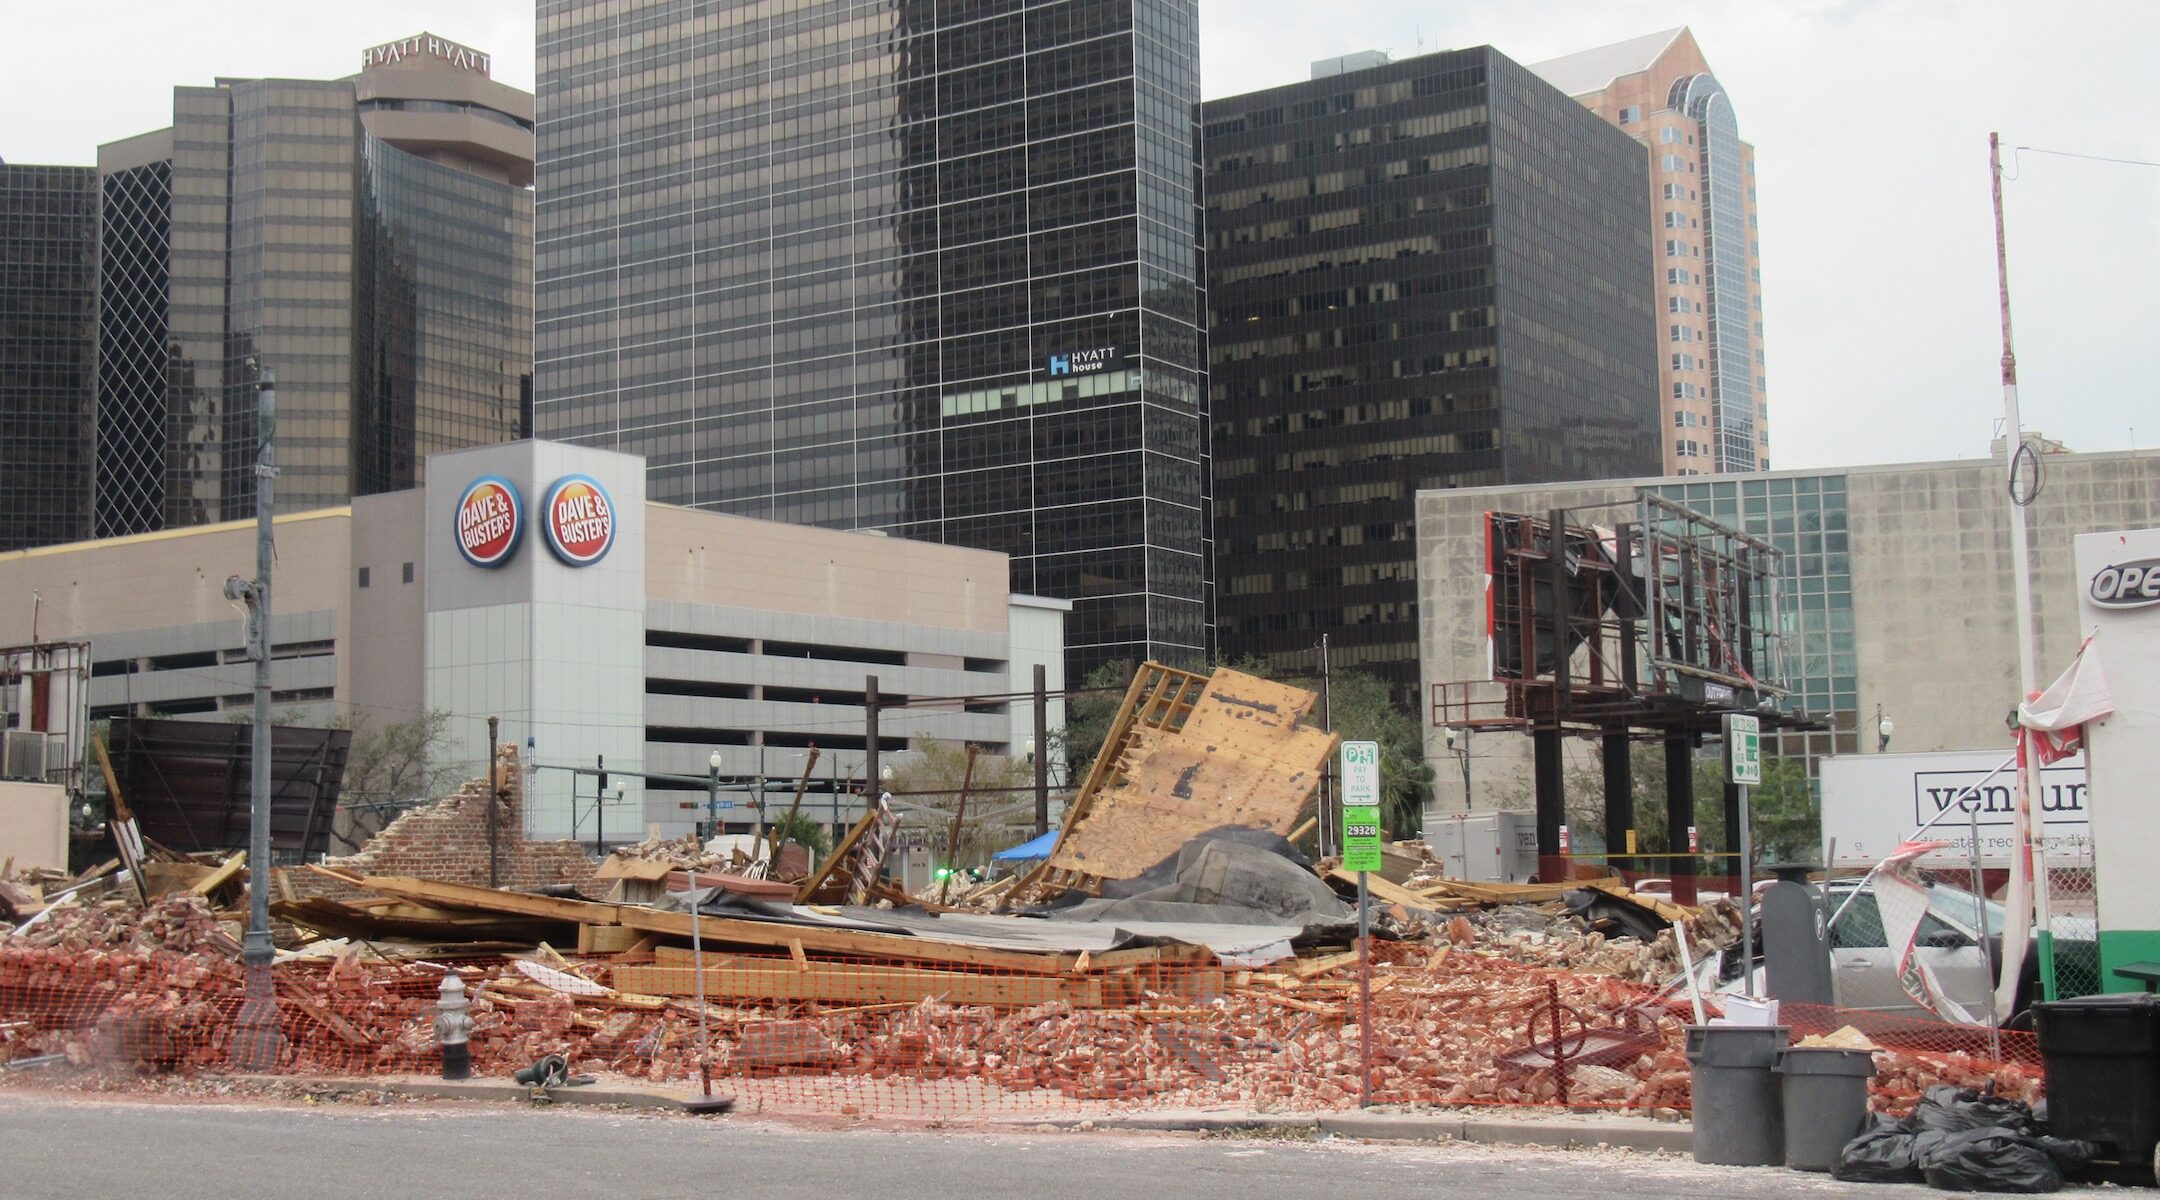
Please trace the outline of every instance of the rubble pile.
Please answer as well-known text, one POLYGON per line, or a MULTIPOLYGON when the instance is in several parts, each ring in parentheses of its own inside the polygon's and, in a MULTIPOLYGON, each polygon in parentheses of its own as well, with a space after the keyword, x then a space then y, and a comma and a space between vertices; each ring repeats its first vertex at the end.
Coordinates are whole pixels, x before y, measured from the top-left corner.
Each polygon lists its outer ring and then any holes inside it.
POLYGON ((744 863, 737 860, 742 857, 731 851, 717 852, 708 851, 695 835, 676 838, 650 837, 636 844, 614 848, 612 854, 624 860, 667 864, 675 868, 688 871, 727 871, 739 869, 744 863))
POLYGON ((3 946, 50 947, 69 953, 127 948, 164 951, 180 955, 204 954, 230 956, 238 954, 240 927, 221 920, 205 898, 189 893, 174 893, 157 900, 145 909, 124 901, 108 901, 92 906, 56 908, 47 918, 11 937, 3 946))
MULTIPOLYGON (((355 856, 247 877, 241 856, 200 862, 151 847, 153 861, 1 884, 0 1061, 43 1055, 118 1072, 224 1070, 247 979, 238 960, 247 887, 268 885, 292 946, 273 969, 285 1071, 361 1076, 438 1070, 437 999, 447 971, 464 980, 473 1070, 498 1079, 555 1053, 573 1068, 675 1083, 697 1075, 702 1023, 719 1076, 803 1087, 949 1084, 1024 1100, 1159 1107, 1338 1108, 1356 1102, 1367 1075, 1375 1102, 1406 1105, 1567 1104, 1667 1113, 1690 1105, 1678 923, 1696 960, 1739 940, 1741 911, 1726 900, 1699 909, 1633 893, 1617 878, 1534 885, 1441 879, 1422 844, 1396 844, 1366 879, 1295 850, 1330 737, 1296 723, 1312 697, 1227 671, 1208 681, 1155 667, 1163 686, 1133 689, 1106 793, 1075 796, 1055 856, 1022 876, 985 884, 948 876, 915 898, 884 882, 878 853, 892 844, 891 814, 867 813, 821 872, 798 886, 782 849, 768 878, 747 878, 742 853, 655 835, 596 864, 577 844, 522 839, 515 750, 447 799, 401 816, 355 856), (1361 956, 1350 896, 1371 895, 1375 937, 1361 956), (1142 707, 1150 693, 1201 698, 1142 707)), ((2039 1072, 1982 1060, 1968 1053, 1881 1049, 1876 1106, 1896 1112, 1940 1082, 2036 1097, 2039 1072)))
MULTIPOLYGON (((1648 942, 1629 936, 1611 936, 1593 930, 1588 922, 1556 905, 1510 904, 1456 917, 1445 926, 1449 940, 1460 947, 1527 965, 1594 975, 1607 975, 1643 985, 1661 985, 1681 973, 1682 963, 1674 932, 1668 928, 1648 942)), ((1739 920, 1736 906, 1722 899, 1700 909, 1688 927, 1691 954, 1696 958, 1739 942, 1739 920)))

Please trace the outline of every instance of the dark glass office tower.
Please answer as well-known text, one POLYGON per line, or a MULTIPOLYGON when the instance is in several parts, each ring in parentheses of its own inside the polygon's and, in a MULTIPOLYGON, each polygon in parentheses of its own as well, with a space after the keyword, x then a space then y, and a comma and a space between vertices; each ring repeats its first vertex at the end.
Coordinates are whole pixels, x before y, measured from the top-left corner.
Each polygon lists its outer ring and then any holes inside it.
POLYGON ((1205 123, 1221 639, 1226 657, 1255 656, 1287 669, 1312 670, 1321 634, 1330 634, 1333 665, 1381 673, 1408 702, 1418 687, 1418 637, 1413 510, 1418 489, 1653 474, 1659 469, 1658 351, 1647 213, 1647 166, 1641 146, 1495 50, 1481 47, 1389 63, 1377 53, 1315 65, 1314 80, 1206 104, 1205 123))
POLYGON ((258 369, 276 370, 280 509, 300 510, 341 504, 353 496, 415 487, 428 453, 515 438, 529 431, 531 319, 531 96, 488 79, 485 56, 425 34, 367 51, 359 74, 343 80, 229 79, 175 90, 173 127, 99 148, 103 203, 96 533, 112 535, 246 517, 252 513, 258 369))
POLYGON ((95 364, 97 177, 93 168, 0 164, 0 552, 88 537, 92 442, 90 410, 95 364))
POLYGON ((1116 656, 1197 661, 1210 640, 1207 440, 1197 168, 1195 0, 540 0, 538 432, 647 456, 652 498, 753 516, 982 547, 1012 554, 1012 588, 1076 601, 1066 635, 1075 671, 1116 656))

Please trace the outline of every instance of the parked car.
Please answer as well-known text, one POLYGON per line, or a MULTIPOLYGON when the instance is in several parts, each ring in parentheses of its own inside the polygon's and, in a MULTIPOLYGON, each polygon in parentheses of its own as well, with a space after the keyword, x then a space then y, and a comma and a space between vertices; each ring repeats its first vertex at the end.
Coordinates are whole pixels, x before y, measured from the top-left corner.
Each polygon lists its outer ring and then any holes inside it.
MULTIPOLYGON (((1846 878, 1824 884, 1826 916, 1837 918, 1830 930, 1834 1005, 1855 1012, 1944 1021, 1907 995, 1899 981, 1895 951, 1891 948, 1874 882, 1862 888, 1860 878, 1846 878)), ((1943 883, 1931 883, 1915 940, 1915 954, 1930 967, 1946 996, 1982 1022, 1986 1020, 2001 958, 2000 947, 2006 912, 2001 904, 1976 898, 1972 892, 1943 883)), ((2029 1024, 2029 1006, 2039 995, 2039 955, 2034 934, 2023 963, 2017 999, 2009 1012, 1994 1014, 1997 1023, 2018 1028, 2029 1024)), ((1715 969, 1720 992, 1741 988, 1736 952, 1728 952, 1715 969)), ((2055 939, 2058 963, 2092 957, 2092 943, 2055 939)), ((1762 994, 1761 962, 1758 956, 1751 993, 1762 994)))
MULTIPOLYGON (((2005 913, 2003 906, 1947 884, 1931 883, 1927 890, 1927 910, 1919 922, 1914 955, 1931 968, 1945 995, 1975 1017, 1985 1019, 1995 985, 2005 913)), ((1863 890, 1858 879, 1833 881, 1823 888, 1829 913, 1838 919, 1830 930, 1835 1002, 1839 1008, 1933 1019, 1941 1019, 1908 996, 1898 980, 1896 951, 1890 945, 1876 890, 1872 884, 1863 890)), ((2037 981, 2037 957, 2029 952, 2025 971, 2037 981)), ((2022 985, 2018 1013, 2025 1008, 2022 985)), ((2013 1015, 1997 1014, 1998 1023, 2013 1015)))

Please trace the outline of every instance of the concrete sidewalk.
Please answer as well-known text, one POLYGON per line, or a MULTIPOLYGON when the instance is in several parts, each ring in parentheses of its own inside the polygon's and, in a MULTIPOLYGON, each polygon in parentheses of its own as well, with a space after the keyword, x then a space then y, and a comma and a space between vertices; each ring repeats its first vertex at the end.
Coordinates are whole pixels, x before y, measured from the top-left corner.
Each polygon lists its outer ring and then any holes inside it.
MULTIPOLYGON (((1280 1114, 1213 1110, 1186 1110, 1139 1114, 1034 1116, 994 1119, 989 1124, 1023 1130, 1045 1127, 1082 1130, 1215 1133, 1239 1131, 1276 1132, 1288 1136, 1319 1134, 1385 1141, 1447 1141, 1561 1148, 1604 1147, 1687 1153, 1691 1147, 1691 1125, 1614 1113, 1543 1113, 1535 1116, 1472 1112, 1365 1112, 1280 1114)), ((373 1092, 416 1098, 497 1103, 533 1102, 536 1091, 524 1085, 493 1079, 449 1081, 419 1075, 366 1079, 257 1075, 230 1077, 237 1081, 334 1095, 373 1092)), ((661 1089, 610 1078, 595 1084, 547 1089, 543 1094, 547 1103, 678 1111, 696 1091, 695 1084, 661 1089)))

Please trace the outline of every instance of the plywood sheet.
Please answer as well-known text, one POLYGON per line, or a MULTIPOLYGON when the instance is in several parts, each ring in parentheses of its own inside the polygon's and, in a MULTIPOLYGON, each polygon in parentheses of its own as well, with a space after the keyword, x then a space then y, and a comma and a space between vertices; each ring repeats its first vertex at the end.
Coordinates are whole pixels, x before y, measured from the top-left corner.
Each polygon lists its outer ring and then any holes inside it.
POLYGON ((1213 676, 1179 731, 1138 730, 1120 765, 1117 781, 1101 791, 1054 851, 1049 866, 1107 878, 1133 878, 1173 854, 1191 837, 1222 826, 1242 826, 1289 834, 1319 785, 1322 771, 1337 742, 1335 735, 1299 724, 1317 700, 1310 691, 1222 669, 1213 676))

